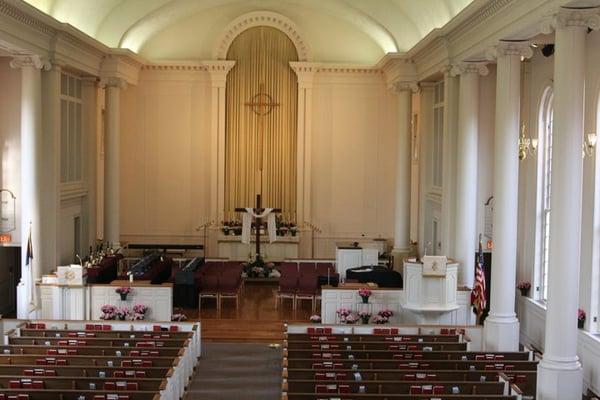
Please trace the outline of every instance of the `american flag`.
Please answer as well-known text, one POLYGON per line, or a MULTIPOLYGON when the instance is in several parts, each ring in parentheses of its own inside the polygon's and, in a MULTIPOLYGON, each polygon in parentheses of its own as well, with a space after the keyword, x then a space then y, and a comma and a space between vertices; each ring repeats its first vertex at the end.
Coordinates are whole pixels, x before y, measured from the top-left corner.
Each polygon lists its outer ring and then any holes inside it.
POLYGON ((31 227, 30 225, 28 239, 27 243, 26 256, 25 264, 28 266, 33 258, 33 254, 32 237, 31 227))
POLYGON ((478 323, 480 319, 487 305, 487 298, 485 276, 485 272, 483 266, 484 263, 483 258, 483 254, 481 234, 479 235, 479 244, 476 268, 475 271, 475 280, 471 295, 471 303, 477 316, 478 323))

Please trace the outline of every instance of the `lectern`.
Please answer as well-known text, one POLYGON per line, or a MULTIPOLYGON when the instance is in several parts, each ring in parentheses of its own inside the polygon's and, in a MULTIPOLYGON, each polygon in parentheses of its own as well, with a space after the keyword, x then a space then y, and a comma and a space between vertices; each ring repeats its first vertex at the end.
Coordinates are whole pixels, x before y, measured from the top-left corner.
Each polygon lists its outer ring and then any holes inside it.
POLYGON ((409 259, 404 262, 404 288, 405 296, 403 308, 413 313, 420 324, 437 324, 443 314, 449 313, 458 309, 457 296, 458 264, 453 261, 448 261, 445 257, 435 256, 425 256, 420 262, 415 259, 409 259))

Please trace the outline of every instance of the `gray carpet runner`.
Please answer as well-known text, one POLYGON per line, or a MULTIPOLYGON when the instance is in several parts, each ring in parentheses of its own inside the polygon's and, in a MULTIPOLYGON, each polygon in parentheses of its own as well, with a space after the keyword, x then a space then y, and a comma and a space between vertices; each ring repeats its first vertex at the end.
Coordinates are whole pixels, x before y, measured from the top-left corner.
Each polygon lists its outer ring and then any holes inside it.
POLYGON ((279 400, 281 396, 281 366, 282 354, 281 349, 273 349, 262 343, 226 343, 204 342, 202 346, 202 355, 191 383, 188 387, 188 394, 187 399, 210 400, 279 400))

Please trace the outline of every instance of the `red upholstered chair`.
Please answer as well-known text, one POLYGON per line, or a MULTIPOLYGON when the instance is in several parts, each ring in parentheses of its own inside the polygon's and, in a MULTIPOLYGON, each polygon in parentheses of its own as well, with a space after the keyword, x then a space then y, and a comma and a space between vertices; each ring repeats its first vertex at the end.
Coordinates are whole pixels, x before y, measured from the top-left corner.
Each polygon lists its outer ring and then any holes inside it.
POLYGON ((229 269, 225 269, 219 278, 218 301, 218 308, 221 309, 221 303, 222 299, 227 298, 231 298, 235 299, 235 306, 237 311, 239 304, 239 296, 241 284, 241 273, 236 267, 232 267, 229 269))
POLYGON ((214 298, 216 301, 217 310, 220 310, 219 285, 219 278, 217 274, 206 274, 199 280, 199 312, 201 309, 201 304, 202 298, 214 298))
POLYGON ((292 304, 294 311, 296 306, 295 298, 298 285, 298 271, 295 264, 291 264, 285 265, 287 263, 282 263, 281 275, 279 281, 279 288, 276 297, 276 307, 278 307, 284 298, 292 299, 292 304))
POLYGON ((318 278, 315 271, 311 273, 301 273, 298 282, 298 290, 296 291, 295 302, 295 308, 297 308, 297 302, 300 300, 311 300, 312 312, 314 312, 316 307, 316 302, 315 300, 318 293, 318 278))

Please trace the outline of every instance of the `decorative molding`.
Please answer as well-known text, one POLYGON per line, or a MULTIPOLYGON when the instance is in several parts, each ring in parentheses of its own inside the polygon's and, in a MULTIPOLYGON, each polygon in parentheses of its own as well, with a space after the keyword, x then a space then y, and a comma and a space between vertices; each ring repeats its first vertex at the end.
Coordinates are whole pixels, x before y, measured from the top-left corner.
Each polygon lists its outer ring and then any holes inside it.
POLYGON ((527 58, 531 58, 533 55, 533 50, 529 41, 502 41, 487 51, 486 58, 491 61, 495 61, 498 57, 509 56, 517 56, 527 58))
POLYGON ((127 87, 127 83, 125 79, 117 77, 104 77, 100 79, 99 86, 101 88, 113 87, 121 89, 125 89, 127 87))
POLYGON ((394 93, 399 93, 403 91, 410 91, 413 93, 417 93, 419 90, 419 84, 415 81, 397 81, 390 84, 389 87, 394 93))
POLYGON ((226 78, 228 73, 234 66, 236 62, 229 60, 218 60, 216 61, 202 61, 200 65, 204 66, 209 73, 211 78, 211 82, 213 87, 225 87, 226 83, 226 78))
POLYGON ((478 74, 482 76, 486 76, 489 72, 487 65, 486 67, 487 62, 477 61, 479 62, 464 62, 456 64, 452 67, 450 72, 452 76, 456 76, 465 74, 474 73, 478 74))
POLYGON ((48 71, 52 69, 52 64, 47 58, 36 55, 17 55, 11 60, 9 64, 11 68, 19 69, 25 67, 33 67, 37 69, 48 71))
POLYGON ((198 64, 194 65, 190 64, 189 65, 185 64, 147 64, 141 67, 142 70, 153 71, 183 71, 187 72, 192 71, 200 71, 207 72, 208 68, 204 65, 198 64))
POLYGON ((589 28, 593 30, 600 30, 600 7, 592 8, 571 8, 561 7, 557 13, 542 20, 540 24, 540 31, 545 34, 549 34, 559 27, 576 27, 589 28))
POLYGON ((363 66, 341 65, 335 65, 321 64, 317 72, 334 73, 342 73, 365 74, 382 74, 382 70, 374 66, 363 66))
POLYGON ((31 27, 38 31, 50 36, 54 36, 56 34, 57 30, 34 16, 30 15, 24 11, 18 8, 4 0, 0 0, 0 13, 9 17, 15 20, 31 27))
POLYGON ((257 11, 245 14, 232 21, 227 27, 217 42, 217 46, 214 52, 215 59, 220 60, 226 59, 227 52, 232 42, 239 34, 248 29, 260 26, 267 26, 275 28, 286 34, 294 44, 298 53, 299 61, 310 61, 309 47, 303 38, 294 22, 288 18, 278 13, 267 11, 257 11))

